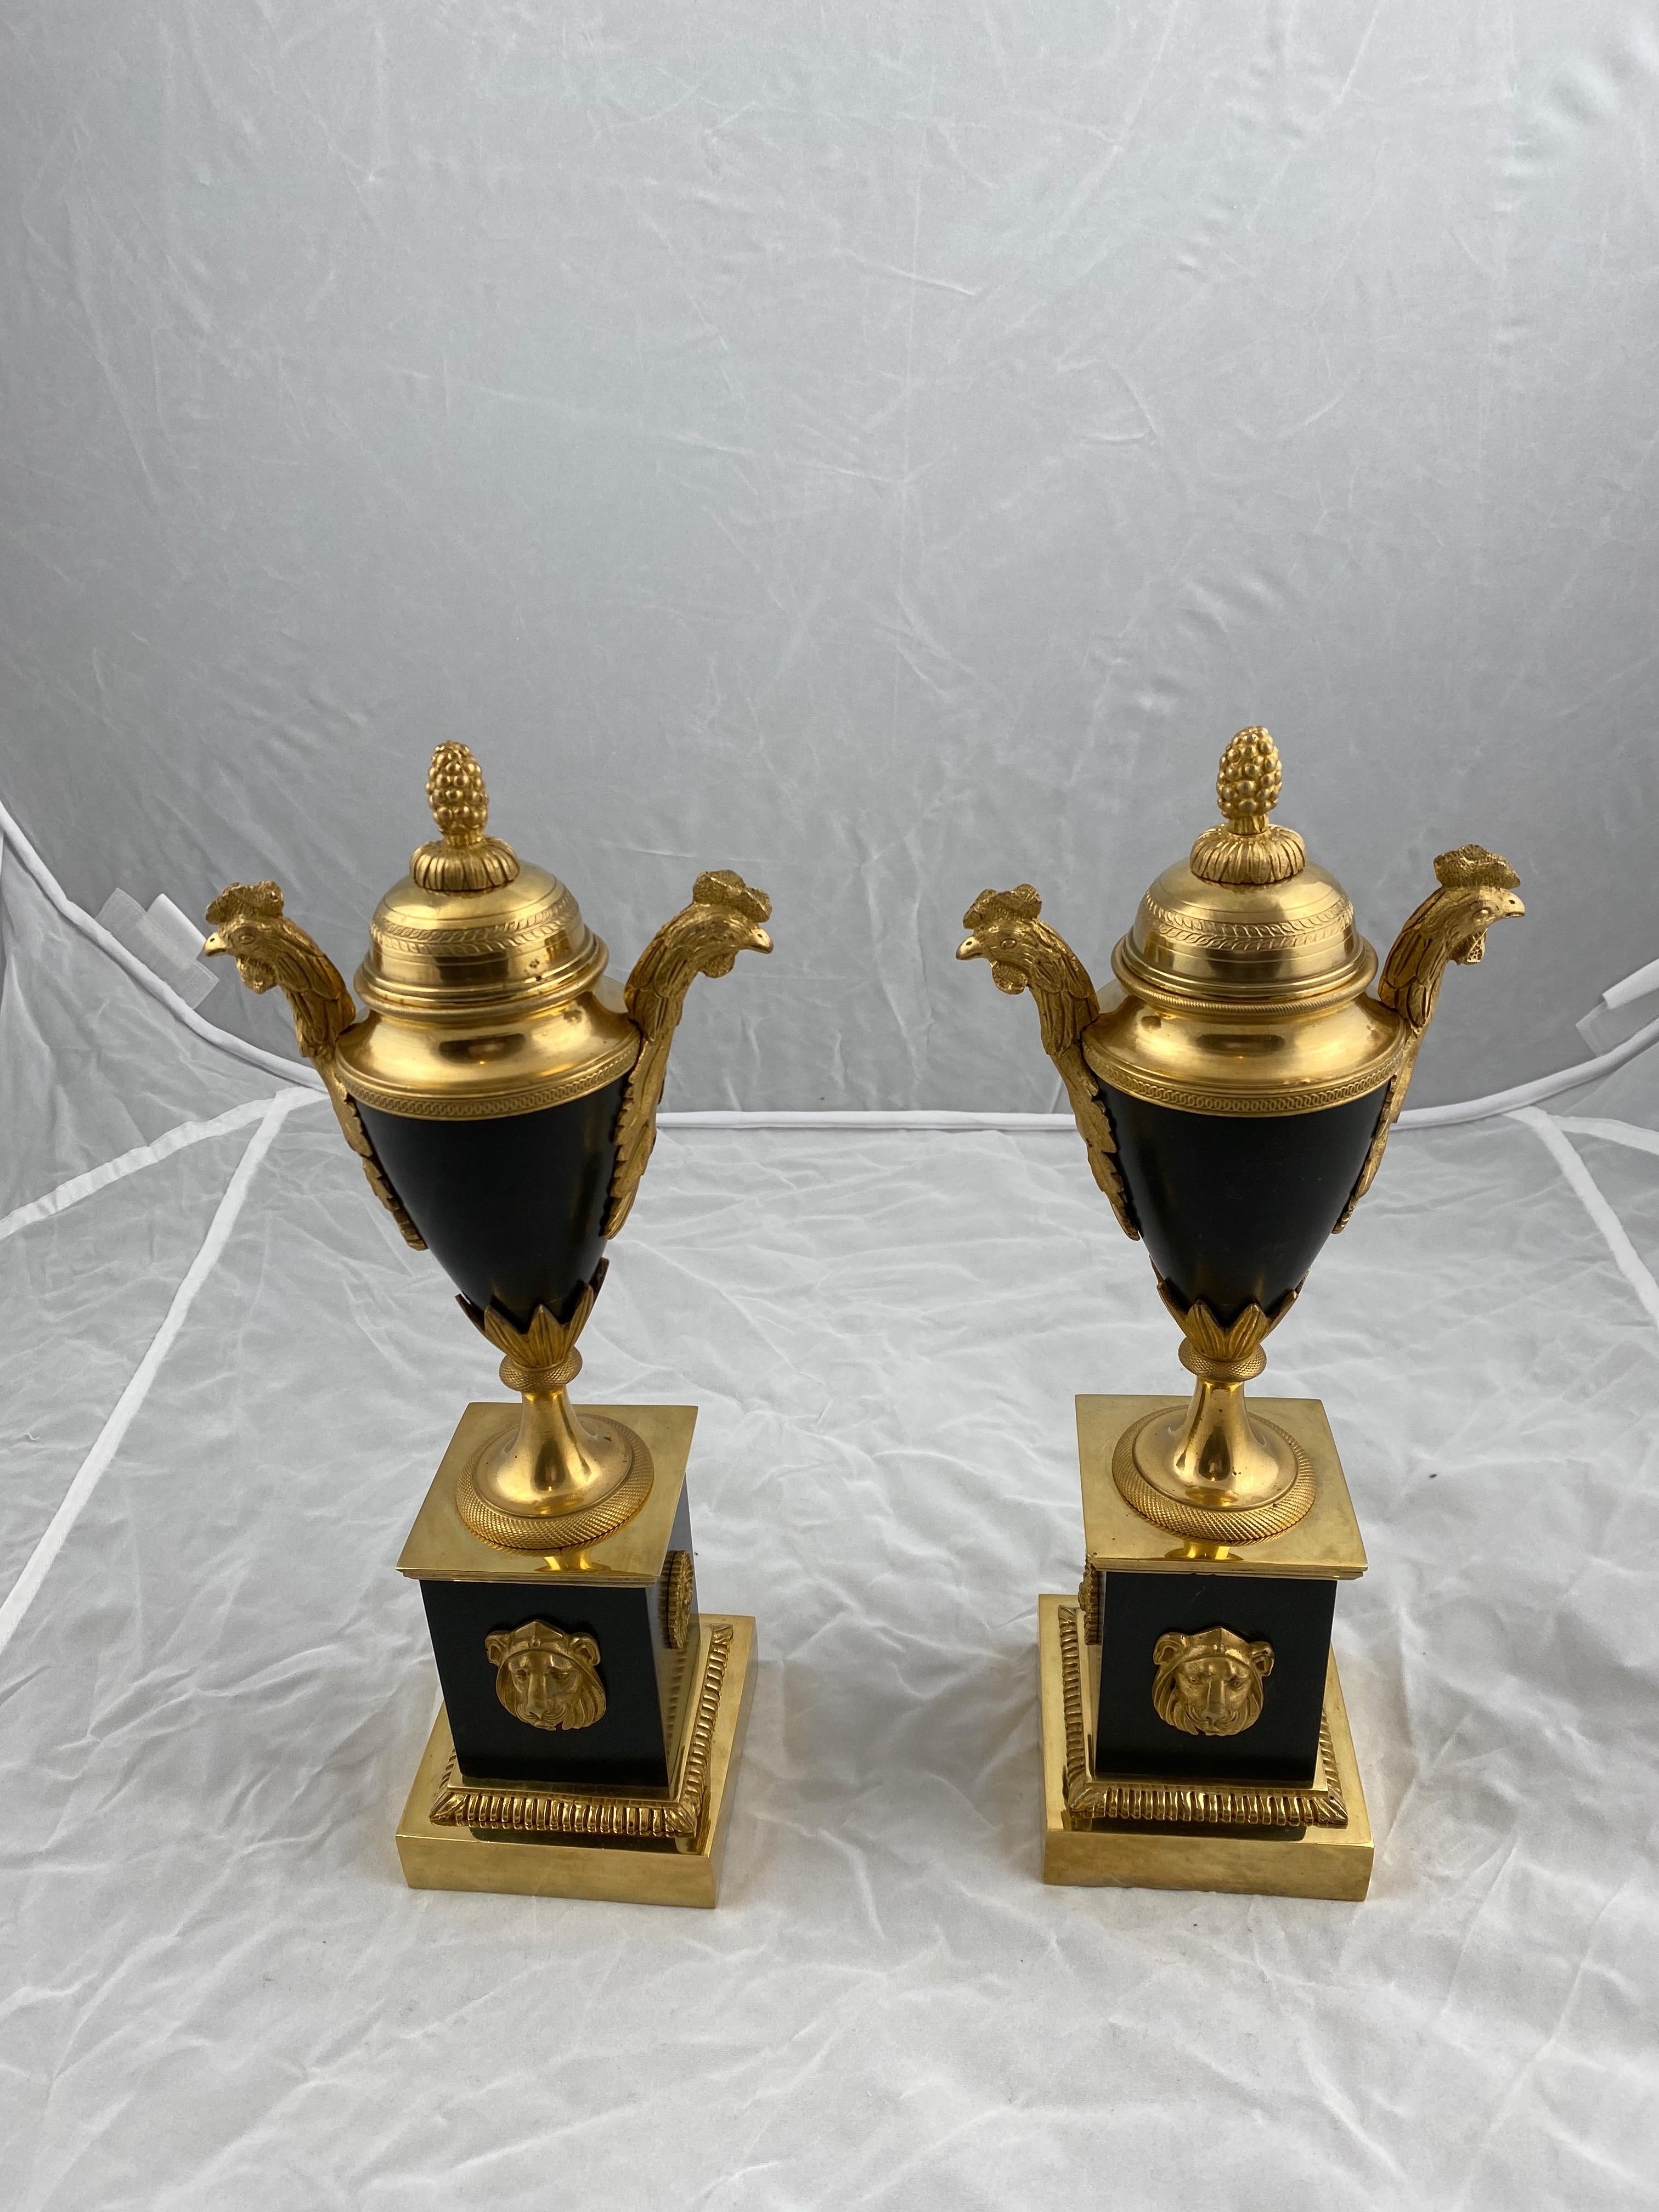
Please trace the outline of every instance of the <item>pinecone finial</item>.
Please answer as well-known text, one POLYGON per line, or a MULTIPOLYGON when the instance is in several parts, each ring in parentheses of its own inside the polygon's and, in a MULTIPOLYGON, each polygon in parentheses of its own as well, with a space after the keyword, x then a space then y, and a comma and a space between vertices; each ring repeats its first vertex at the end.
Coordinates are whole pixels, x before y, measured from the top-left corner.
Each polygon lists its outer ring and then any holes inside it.
POLYGON ((411 858, 410 873, 422 888, 443 892, 477 892, 511 883, 520 873, 520 862, 509 846, 485 834, 489 813, 488 795, 482 771, 469 746, 459 740, 441 742, 432 755, 425 794, 441 838, 420 846, 411 858))
POLYGON ((1266 728, 1252 725, 1236 732, 1221 757, 1215 789, 1224 823, 1203 833, 1193 846, 1190 861, 1193 872, 1205 881, 1230 886, 1265 885, 1290 880, 1305 866, 1305 847, 1297 833, 1267 819, 1280 796, 1283 777, 1277 748, 1266 728))

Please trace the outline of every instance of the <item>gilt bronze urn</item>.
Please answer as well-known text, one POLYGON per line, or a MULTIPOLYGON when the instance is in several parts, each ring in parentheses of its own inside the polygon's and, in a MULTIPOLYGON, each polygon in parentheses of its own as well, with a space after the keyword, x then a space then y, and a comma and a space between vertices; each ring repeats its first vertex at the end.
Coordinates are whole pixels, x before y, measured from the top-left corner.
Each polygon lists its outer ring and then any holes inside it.
POLYGON ((768 896, 725 869, 699 875, 690 903, 653 936, 623 987, 606 975, 608 954, 562 882, 489 834, 484 780, 467 746, 447 742, 433 755, 426 794, 438 830, 375 908, 354 999, 327 956, 286 914, 276 884, 232 884, 210 906, 208 951, 231 955, 249 988, 286 993, 301 1048, 320 1074, 348 1144, 410 1245, 434 1252, 471 1322, 502 1355, 500 1374, 518 1401, 469 1406, 431 1486, 398 1565, 421 1583, 445 1700, 398 1836, 410 1884, 713 1904, 731 1775, 753 1668, 752 1620, 699 1613, 684 1481, 695 1408, 572 1407, 567 1391, 582 1366, 576 1344, 605 1277, 605 1246, 629 1216, 652 1149, 671 1044, 691 980, 730 972, 739 951, 769 951, 768 896), (633 1839, 634 1853, 575 1839, 633 1839))
POLYGON ((1264 1339, 1288 1314, 1325 1239, 1343 1229, 1376 1173, 1449 963, 1479 961, 1491 924, 1522 910, 1515 872, 1498 855, 1469 844, 1436 860, 1438 886, 1406 922, 1381 969, 1340 884, 1308 859, 1301 836, 1270 817, 1280 795, 1280 763, 1265 729, 1240 731, 1223 754, 1216 790, 1223 819, 1153 882, 1112 957, 1115 982, 1098 994, 1078 956, 1045 921, 1034 888, 984 891, 967 911, 958 957, 988 959, 1000 989, 1030 993, 1094 1173, 1127 1236, 1144 1243, 1195 1386, 1188 1400, 1084 1396, 1077 1401, 1087 1561, 1077 1603, 1044 1597, 1040 1613, 1048 1880, 1363 1896, 1372 1850, 1329 1640, 1336 1583, 1364 1571, 1365 1557, 1335 1447, 1318 1401, 1246 1401, 1243 1386, 1265 1367, 1264 1339))

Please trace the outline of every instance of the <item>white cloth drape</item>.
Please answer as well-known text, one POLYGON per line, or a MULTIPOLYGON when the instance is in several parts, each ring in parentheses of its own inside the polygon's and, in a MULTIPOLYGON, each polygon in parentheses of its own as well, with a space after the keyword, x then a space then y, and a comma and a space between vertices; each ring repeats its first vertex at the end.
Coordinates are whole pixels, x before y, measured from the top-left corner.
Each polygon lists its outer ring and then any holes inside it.
POLYGON ((391 1565, 459 1407, 499 1387, 433 1262, 404 1249, 312 1097, 197 1035, 8 866, 0 1023, 0 1370, 6 1444, 0 1499, 0 2200, 25 2212, 509 2205, 1001 2208, 1095 2198, 1118 2206, 1651 2204, 1659 1932, 1655 1901, 1659 1173, 1654 1066, 1639 1059, 1563 1113, 1398 1135, 1377 1184, 1273 1343, 1266 1389, 1323 1396, 1342 1448, 1373 1565, 1340 1595, 1336 1635, 1379 1850, 1366 1905, 1044 1889, 1037 1879, 1034 1602, 1080 1567, 1072 1393, 1181 1386, 1173 1331, 1066 1133, 669 1130, 583 1342, 591 1395, 700 1403, 691 1481, 704 1601, 757 1614, 763 1661, 720 1908, 714 1916, 405 1891, 392 1833, 436 1694, 418 1596, 391 1565))

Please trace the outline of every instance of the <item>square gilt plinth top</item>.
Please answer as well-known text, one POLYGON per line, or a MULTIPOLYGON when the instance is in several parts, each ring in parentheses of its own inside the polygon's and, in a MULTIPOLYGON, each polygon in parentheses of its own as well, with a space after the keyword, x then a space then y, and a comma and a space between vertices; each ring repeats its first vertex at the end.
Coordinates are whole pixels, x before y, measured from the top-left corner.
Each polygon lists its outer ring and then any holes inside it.
POLYGON ((1340 1459, 1322 1402, 1315 1399, 1249 1398, 1249 1405, 1294 1437, 1313 1462, 1316 1484, 1316 1501, 1302 1521, 1282 1535, 1241 1547, 1227 1547, 1170 1534, 1140 1518, 1117 1490, 1110 1472, 1114 1448, 1123 1431, 1146 1414, 1185 1404, 1185 1398, 1079 1395, 1076 1404, 1085 1547, 1089 1564, 1107 1571, 1243 1574, 1327 1579, 1352 1579, 1365 1572, 1367 1559, 1340 1459))
POLYGON ((615 1417, 642 1439, 651 1453, 654 1471, 652 1489, 635 1517, 611 1535, 583 1548, 544 1553, 505 1550, 477 1536, 461 1522, 453 1500, 457 1484, 467 1460, 507 1419, 517 1419, 517 1401, 477 1401, 466 1407, 398 1557, 398 1571, 416 1579, 530 1583, 574 1577, 628 1584, 653 1583, 661 1575, 683 1489, 697 1408, 677 1406, 608 1406, 578 1408, 615 1417))

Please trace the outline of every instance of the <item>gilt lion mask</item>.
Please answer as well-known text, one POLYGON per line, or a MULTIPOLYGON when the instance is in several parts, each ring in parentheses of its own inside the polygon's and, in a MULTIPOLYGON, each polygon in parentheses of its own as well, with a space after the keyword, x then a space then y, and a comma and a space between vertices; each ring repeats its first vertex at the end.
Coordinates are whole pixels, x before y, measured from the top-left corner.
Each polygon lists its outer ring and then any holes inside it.
POLYGON ((486 1639, 485 1656, 496 1668, 496 1693, 501 1703, 514 1717, 532 1727, 550 1730, 582 1729, 599 1720, 605 1709, 605 1692, 599 1677, 599 1648, 592 1636, 569 1634, 542 1620, 532 1620, 511 1631, 493 1632, 486 1639))
POLYGON ((1254 1724, 1262 1710, 1264 1680, 1273 1667, 1273 1652, 1268 1642, 1248 1642, 1221 1626, 1191 1634, 1167 1633, 1158 1638, 1152 1655, 1156 1672, 1152 1699, 1159 1717, 1169 1725, 1189 1734, 1218 1737, 1240 1733, 1254 1724))

